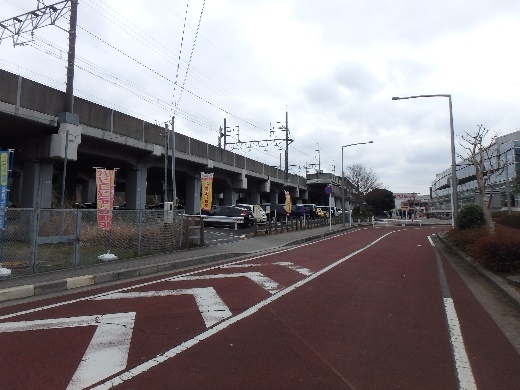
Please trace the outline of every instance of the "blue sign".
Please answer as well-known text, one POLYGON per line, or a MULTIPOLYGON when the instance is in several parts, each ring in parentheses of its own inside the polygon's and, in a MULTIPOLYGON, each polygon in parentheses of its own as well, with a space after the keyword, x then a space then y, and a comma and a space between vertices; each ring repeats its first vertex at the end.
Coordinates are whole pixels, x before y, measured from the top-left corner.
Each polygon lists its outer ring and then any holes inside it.
POLYGON ((325 188, 325 192, 327 195, 331 195, 332 194, 332 190, 333 190, 331 185, 327 185, 325 188))

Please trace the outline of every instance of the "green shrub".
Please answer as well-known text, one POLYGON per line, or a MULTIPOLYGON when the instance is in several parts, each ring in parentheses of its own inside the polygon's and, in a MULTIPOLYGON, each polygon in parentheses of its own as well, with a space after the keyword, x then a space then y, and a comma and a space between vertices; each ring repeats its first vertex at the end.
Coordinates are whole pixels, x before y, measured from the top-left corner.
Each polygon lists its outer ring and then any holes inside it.
POLYGON ((485 220, 483 211, 482 207, 476 204, 467 204, 458 213, 456 222, 457 226, 460 230, 479 228, 485 225, 485 220))
POLYGON ((516 214, 506 215, 496 220, 496 223, 502 225, 517 229, 520 229, 520 213, 514 213, 516 214))
POLYGON ((470 253, 475 259, 486 267, 495 271, 510 272, 520 269, 520 235, 513 229, 501 226, 497 226, 495 230, 495 234, 489 234, 478 239, 470 248, 470 253))

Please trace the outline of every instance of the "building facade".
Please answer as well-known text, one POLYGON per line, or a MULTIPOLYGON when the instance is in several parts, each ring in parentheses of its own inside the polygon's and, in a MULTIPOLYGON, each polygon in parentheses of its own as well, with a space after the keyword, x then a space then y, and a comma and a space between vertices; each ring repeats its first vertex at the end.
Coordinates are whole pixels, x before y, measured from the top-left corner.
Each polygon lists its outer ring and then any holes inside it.
MULTIPOLYGON (((456 170, 457 182, 458 205, 459 209, 465 204, 472 203, 483 205, 486 198, 491 196, 491 210, 507 209, 520 210, 520 130, 506 135, 498 137, 490 149, 489 158, 485 161, 486 181, 486 193, 481 195, 477 185, 474 166, 466 160, 457 162, 456 170)), ((432 211, 445 212, 451 212, 451 166, 437 174, 430 189, 432 211)))

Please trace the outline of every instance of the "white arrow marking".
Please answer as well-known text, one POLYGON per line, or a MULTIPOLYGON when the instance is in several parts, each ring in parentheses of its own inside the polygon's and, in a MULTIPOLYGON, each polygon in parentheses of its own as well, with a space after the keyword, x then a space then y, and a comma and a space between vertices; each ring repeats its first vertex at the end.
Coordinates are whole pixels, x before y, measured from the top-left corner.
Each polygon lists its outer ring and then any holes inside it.
POLYGON ((170 279, 171 281, 190 280, 199 280, 216 279, 238 277, 246 277, 259 285, 268 291, 272 294, 276 293, 280 290, 278 283, 267 277, 259 272, 249 272, 245 273, 221 274, 213 275, 191 276, 177 277, 170 279))
MULTIPOLYGON (((311 275, 313 272, 307 268, 302 267, 298 266, 291 262, 274 262, 276 263, 271 263, 273 264, 280 265, 288 268, 307 276, 311 275)), ((265 264, 236 264, 224 265, 220 267, 223 268, 233 268, 254 267, 261 267, 259 266, 271 265, 267 263, 265 264)))
POLYGON ((209 327, 233 315, 226 305, 212 287, 208 287, 206 288, 201 288, 185 289, 139 292, 119 293, 115 293, 104 296, 95 297, 95 300, 122 299, 162 297, 184 295, 193 295, 195 299, 206 326, 209 327))
POLYGON ((288 268, 300 273, 306 276, 313 274, 313 273, 310 269, 298 266, 291 262, 277 262, 273 264, 275 264, 287 267, 288 268))
POLYGON ((135 319, 135 312, 123 313, 55 319, 0 323, 0 333, 19 332, 23 331, 70 328, 85 326, 97 326, 96 331, 72 379, 67 388, 69 390, 86 388, 117 373, 126 368, 127 361, 133 327, 135 319))

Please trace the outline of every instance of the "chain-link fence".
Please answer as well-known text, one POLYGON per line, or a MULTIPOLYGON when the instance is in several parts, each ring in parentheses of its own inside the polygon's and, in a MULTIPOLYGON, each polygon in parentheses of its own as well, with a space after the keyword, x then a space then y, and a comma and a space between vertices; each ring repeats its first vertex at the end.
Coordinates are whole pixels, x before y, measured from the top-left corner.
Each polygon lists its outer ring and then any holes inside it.
POLYGON ((157 210, 112 210, 112 228, 108 230, 99 229, 97 222, 97 210, 73 209, 11 209, 5 209, 5 229, 0 231, 1 238, 0 251, 2 266, 11 270, 13 276, 91 265, 113 260, 118 261, 143 256, 171 252, 201 245, 200 228, 200 218, 196 216, 185 216, 182 212, 157 210))

